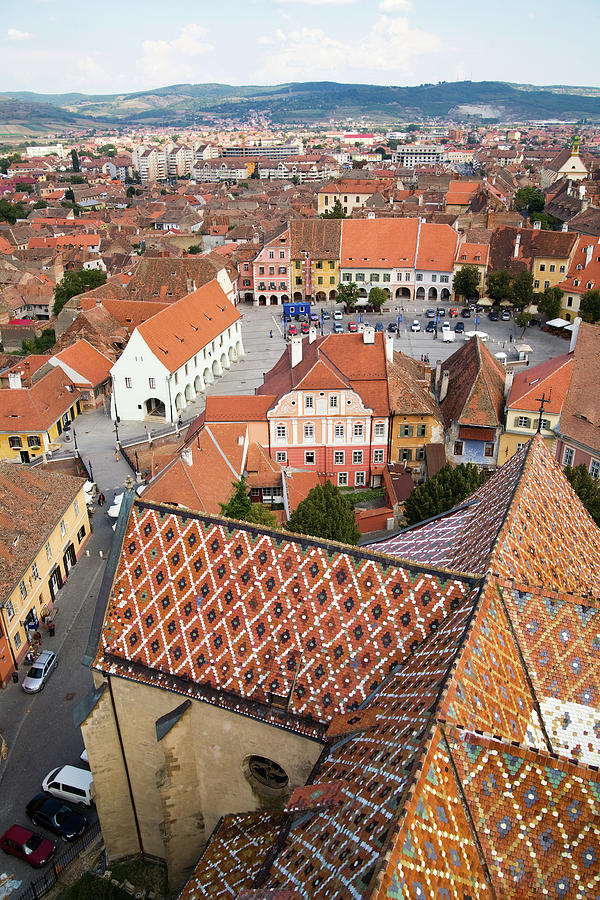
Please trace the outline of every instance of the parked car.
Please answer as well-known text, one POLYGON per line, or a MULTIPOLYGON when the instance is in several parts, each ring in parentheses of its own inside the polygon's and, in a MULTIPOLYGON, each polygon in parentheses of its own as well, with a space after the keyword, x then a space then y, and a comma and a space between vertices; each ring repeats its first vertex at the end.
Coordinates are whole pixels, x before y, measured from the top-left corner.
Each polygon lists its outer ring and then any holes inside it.
POLYGON ((375 325, 375 332, 383 332, 383 324, 381 321, 377 321, 375 325))
POLYGON ((46 864, 54 855, 56 848, 54 843, 40 834, 22 826, 15 824, 8 829, 0 838, 0 848, 6 853, 16 857, 26 862, 33 867, 38 868, 46 864))
POLYGON ((461 316, 464 318, 470 318, 471 316, 471 309, 468 307, 464 307, 461 311, 461 316))
POLYGON ((505 309, 504 309, 501 314, 501 320, 504 321, 510 321, 511 317, 509 310, 505 309))
POLYGON ((356 322, 353 321, 348 323, 348 330, 349 332, 354 333, 358 331, 358 327, 356 322))
POLYGON ((333 327, 333 333, 338 334, 343 333, 344 329, 342 323, 338 322, 334 322, 333 327))
POLYGON ((341 310, 335 310, 333 314, 333 319, 338 321, 343 319, 343 314, 341 310))
POLYGON ((319 315, 315 314, 316 313, 311 313, 309 319, 310 317, 310 322, 318 323, 320 320, 319 315))
POLYGON ((90 807, 94 800, 94 790, 93 777, 90 770, 68 765, 57 768, 48 773, 42 782, 42 789, 60 800, 73 802, 90 807))
POLYGON ((428 333, 434 333, 435 331, 436 326, 434 322, 433 321, 429 321, 426 326, 425 331, 428 333))
POLYGON ((32 822, 57 834, 65 841, 74 841, 84 833, 87 827, 87 820, 84 815, 72 809, 69 805, 58 799, 50 797, 43 793, 39 793, 27 804, 26 811, 32 822))
POLYGON ((438 307, 436 311, 438 318, 443 318, 445 315, 445 308, 439 307, 438 307))
POLYGON ((328 320, 331 318, 331 314, 328 311, 324 310, 322 312, 322 316, 323 320, 328 320))
POLYGON ((420 332, 421 328, 419 321, 416 318, 413 322, 411 326, 411 332, 420 332))
POLYGON ((289 326, 288 331, 288 336, 294 336, 298 334, 298 330, 296 326, 296 325, 293 324, 289 326))
POLYGON ((41 691, 45 685, 51 673, 57 665, 57 657, 54 652, 48 650, 40 653, 28 671, 26 676, 22 683, 23 690, 28 693, 35 693, 41 691))
POLYGON ((301 325, 301 334, 305 335, 309 334, 310 326, 308 322, 303 322, 301 325))
POLYGON ((398 325, 394 322, 390 322, 387 327, 388 332, 393 334, 397 333, 398 329, 398 325))
POLYGON ((450 331, 451 329, 450 323, 447 321, 446 321, 442 323, 442 332, 450 331))
POLYGON ((491 310, 489 314, 489 320, 492 321, 499 321, 500 316, 498 312, 494 310, 491 310))
POLYGON ((458 317, 459 313, 459 312, 458 308, 450 308, 449 311, 449 317, 454 318, 458 317))
POLYGON ((529 321, 528 323, 528 327, 530 327, 541 324, 541 320, 536 318, 532 316, 529 321))
POLYGON ((429 318, 435 318, 436 314, 436 313, 435 309, 431 308, 430 308, 426 310, 426 317, 429 318))
POLYGON ((463 322, 460 321, 456 323, 455 328, 455 333, 464 333, 465 331, 465 326, 463 322))

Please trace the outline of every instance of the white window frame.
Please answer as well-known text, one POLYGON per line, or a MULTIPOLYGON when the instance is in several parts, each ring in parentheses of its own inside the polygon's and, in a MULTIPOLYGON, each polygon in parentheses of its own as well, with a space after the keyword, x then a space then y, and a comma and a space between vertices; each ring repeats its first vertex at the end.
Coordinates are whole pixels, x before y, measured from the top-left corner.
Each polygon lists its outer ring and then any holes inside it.
POLYGON ((565 447, 563 451, 563 465, 565 466, 572 465, 574 461, 574 449, 570 447, 565 447))
POLYGON ((305 451, 304 455, 304 459, 305 465, 316 465, 316 454, 314 450, 308 450, 310 451, 305 451), (310 456, 313 459, 309 459, 310 456))
POLYGON ((345 451, 336 450, 334 453, 334 465, 344 465, 345 461, 345 451))
POLYGON ((287 426, 284 424, 277 424, 275 428, 276 443, 285 443, 287 440, 287 426))
POLYGON ((382 464, 384 461, 384 449, 375 449, 373 452, 373 464, 382 464))
POLYGON ((66 530, 67 532, 66 525, 64 519, 61 519, 60 526, 61 536, 64 538, 66 535, 66 530))
POLYGON ((352 450, 352 465, 359 465, 363 463, 363 450, 352 450))
POLYGON ((361 438, 359 439, 364 439, 364 424, 361 422, 356 422, 353 426, 353 437, 356 439, 361 438))
POLYGON ((374 424, 374 438, 385 438, 385 423, 379 422, 374 424))
POLYGON ((518 416, 515 423, 517 427, 524 428, 531 428, 531 419, 526 416, 518 416))
POLYGON ((130 377, 125 377, 125 388, 130 389, 132 389, 132 378, 130 377))
POLYGON ((346 472, 339 472, 338 474, 338 478, 337 482, 338 486, 348 486, 348 473, 346 472))
POLYGON ((342 423, 334 423, 334 440, 343 442, 345 438, 345 425, 342 423))
POLYGON ((314 410, 314 397, 311 395, 306 395, 305 398, 305 410, 314 410))
POLYGON ((359 472, 356 472, 354 482, 356 487, 364 487, 366 484, 366 473, 363 471, 359 472))
POLYGON ((334 394, 332 394, 329 398, 329 405, 330 409, 338 409, 338 396, 334 394))
POLYGON ((590 462, 589 472, 592 477, 597 479, 600 475, 600 460, 592 459, 590 462))
POLYGON ((308 443, 314 443, 314 423, 305 423, 303 427, 303 442, 308 443))
POLYGON ((276 451, 276 462, 280 463, 281 464, 286 464, 287 462, 287 451, 276 451))

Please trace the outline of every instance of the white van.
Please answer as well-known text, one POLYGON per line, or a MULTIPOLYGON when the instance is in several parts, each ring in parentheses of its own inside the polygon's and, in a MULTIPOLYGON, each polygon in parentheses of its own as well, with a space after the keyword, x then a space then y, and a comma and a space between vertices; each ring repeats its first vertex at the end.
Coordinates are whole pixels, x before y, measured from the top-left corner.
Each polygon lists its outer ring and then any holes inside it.
POLYGON ((92 772, 87 770, 67 765, 51 770, 42 782, 42 789, 56 798, 88 806, 94 802, 94 789, 92 772))

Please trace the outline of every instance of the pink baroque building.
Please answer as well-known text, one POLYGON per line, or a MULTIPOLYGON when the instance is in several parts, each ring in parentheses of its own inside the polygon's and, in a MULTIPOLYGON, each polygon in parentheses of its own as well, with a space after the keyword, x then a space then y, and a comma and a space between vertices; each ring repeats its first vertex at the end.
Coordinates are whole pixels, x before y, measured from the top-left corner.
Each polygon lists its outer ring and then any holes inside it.
POLYGON ((289 301, 291 296, 290 285, 290 228, 285 225, 266 241, 253 262, 254 305, 279 305, 289 301))

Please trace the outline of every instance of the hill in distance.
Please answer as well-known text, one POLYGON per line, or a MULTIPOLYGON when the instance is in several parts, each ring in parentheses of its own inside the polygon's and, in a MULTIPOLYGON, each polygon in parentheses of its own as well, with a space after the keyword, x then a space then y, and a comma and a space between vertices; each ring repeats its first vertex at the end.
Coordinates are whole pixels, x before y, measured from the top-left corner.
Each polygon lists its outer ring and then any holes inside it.
POLYGON ((207 118, 244 120, 250 112, 266 114, 276 123, 317 123, 335 119, 364 117, 370 121, 390 122, 426 118, 449 118, 456 120, 500 119, 522 121, 552 119, 568 121, 600 120, 600 88, 589 87, 516 85, 503 82, 477 82, 463 81, 406 87, 326 82, 293 83, 269 86, 235 86, 220 84, 178 84, 147 91, 107 95, 14 93, 0 94, 0 132, 8 124, 43 128, 95 125, 128 125, 143 124, 170 127, 181 126, 207 118))

